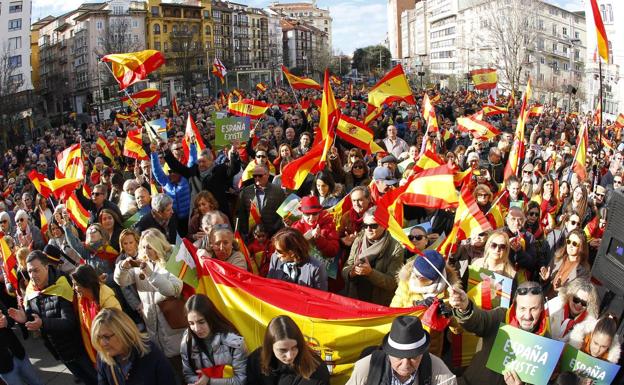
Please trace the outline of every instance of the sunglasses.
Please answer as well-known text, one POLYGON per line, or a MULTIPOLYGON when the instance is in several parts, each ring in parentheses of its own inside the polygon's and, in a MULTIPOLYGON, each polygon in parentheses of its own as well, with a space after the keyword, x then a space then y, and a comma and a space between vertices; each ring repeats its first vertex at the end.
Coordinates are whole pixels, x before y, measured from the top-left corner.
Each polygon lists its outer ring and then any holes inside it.
POLYGON ((622 184, 622 180, 614 180, 614 182, 612 183, 616 184, 617 183, 618 184, 622 184))
POLYGON ((572 239, 569 239, 566 241, 567 245, 572 245, 573 247, 577 247, 579 246, 579 242, 571 240, 572 239))
POLYGON ((496 250, 503 251, 507 249, 507 245, 505 244, 498 244, 493 242, 493 243, 490 244, 490 248, 494 250, 496 250))
POLYGON ((265 155, 256 155, 256 158, 259 159, 263 158, 267 158, 267 156, 265 155))
POLYGON ((421 240, 426 237, 423 235, 417 234, 419 235, 411 235, 407 238, 412 241, 421 241, 421 240))
POLYGON ((538 286, 534 287, 528 288, 518 288, 517 291, 517 295, 523 296, 524 295, 528 295, 526 294, 531 293, 533 295, 538 295, 542 293, 542 288, 538 286))
POLYGON ((532 174, 532 171, 523 171, 524 174, 532 174))
POLYGON ((378 229, 379 225, 380 224, 374 223, 363 223, 362 226, 362 228, 367 229, 371 229, 373 230, 378 229))
POLYGON ((479 233, 478 236, 479 237, 487 237, 488 235, 488 233, 486 232, 481 232, 483 233, 479 233))
POLYGON ((351 168, 356 169, 364 169, 364 166, 360 165, 355 165, 351 168))
POLYGON ((530 217, 537 217, 539 216, 539 212, 529 212, 528 215, 530 217))
POLYGON ((0 220, 0 224, 3 224, 8 223, 8 220, 2 220, 1 222, 0 220))
POLYGON ((573 296, 572 300, 575 304, 579 304, 584 307, 587 307, 588 303, 588 301, 584 300, 581 299, 576 296, 573 296))
POLYGON ((254 173, 253 178, 261 178, 265 176, 265 174, 255 174, 254 173))
POLYGON ((92 195, 93 196, 97 196, 104 195, 104 193, 100 192, 92 192, 91 196, 92 195))
POLYGON ((22 222, 27 220, 27 218, 20 218, 19 217, 18 222, 22 222))

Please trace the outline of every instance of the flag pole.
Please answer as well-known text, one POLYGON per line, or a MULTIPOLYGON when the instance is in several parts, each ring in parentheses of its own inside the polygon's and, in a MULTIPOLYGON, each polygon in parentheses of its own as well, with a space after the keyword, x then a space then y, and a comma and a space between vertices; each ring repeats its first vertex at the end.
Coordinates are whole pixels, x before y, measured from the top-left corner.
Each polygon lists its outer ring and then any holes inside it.
MULTIPOLYGON (((602 139, 603 123, 603 89, 602 66, 602 62, 601 58, 598 58, 599 70, 599 106, 600 110, 599 119, 599 147, 598 158, 599 160, 603 149, 602 139)), ((593 190, 596 186, 598 182, 598 165, 596 162, 593 166, 594 175, 592 189, 593 190)), ((577 150, 578 152, 578 145, 577 150)))

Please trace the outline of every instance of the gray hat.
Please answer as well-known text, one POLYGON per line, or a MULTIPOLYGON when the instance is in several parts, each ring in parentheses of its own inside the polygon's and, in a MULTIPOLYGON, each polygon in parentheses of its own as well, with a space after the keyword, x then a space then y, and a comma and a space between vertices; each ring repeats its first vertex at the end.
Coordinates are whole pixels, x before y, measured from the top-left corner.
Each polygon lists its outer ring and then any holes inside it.
POLYGON ((381 163, 398 163, 398 161, 396 157, 394 155, 390 154, 381 159, 381 163))
POLYGON ((383 181, 388 185, 393 185, 397 183, 398 181, 394 176, 391 170, 387 168, 382 166, 383 167, 378 167, 374 169, 373 175, 373 179, 376 181, 383 181))

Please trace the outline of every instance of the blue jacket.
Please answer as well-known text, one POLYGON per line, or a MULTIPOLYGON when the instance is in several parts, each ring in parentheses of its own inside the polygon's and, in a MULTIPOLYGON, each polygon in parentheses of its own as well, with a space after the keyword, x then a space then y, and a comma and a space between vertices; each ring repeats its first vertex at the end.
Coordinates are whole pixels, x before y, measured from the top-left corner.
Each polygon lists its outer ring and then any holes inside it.
POLYGON ((141 358, 136 351, 133 351, 130 358, 131 364, 123 368, 118 365, 112 367, 107 364, 98 356, 97 362, 98 382, 99 385, 138 385, 142 384, 159 385, 168 385, 177 383, 174 371, 166 357, 153 342, 148 342, 150 352, 141 358))
POLYGON ((152 152, 150 155, 151 160, 152 172, 157 182, 162 186, 165 193, 173 199, 173 208, 175 213, 178 218, 188 219, 190 211, 191 197, 191 192, 190 185, 187 178, 180 176, 180 181, 176 184, 171 183, 170 179, 164 172, 158 158, 158 153, 152 152))

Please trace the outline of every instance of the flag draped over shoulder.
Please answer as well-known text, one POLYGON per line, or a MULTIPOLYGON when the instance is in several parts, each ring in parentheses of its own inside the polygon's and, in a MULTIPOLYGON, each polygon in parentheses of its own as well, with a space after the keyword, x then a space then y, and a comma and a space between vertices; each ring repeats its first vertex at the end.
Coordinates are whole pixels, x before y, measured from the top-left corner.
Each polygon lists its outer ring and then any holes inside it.
POLYGON ((372 105, 378 107, 382 106, 384 103, 386 104, 401 100, 413 105, 417 104, 416 103, 408 83, 402 66, 399 64, 389 72, 374 86, 368 91, 368 102, 372 105))
POLYGON ((252 119, 260 119, 264 114, 270 105, 264 102, 250 99, 240 99, 236 102, 232 102, 231 98, 228 101, 228 112, 233 115, 245 117, 249 117, 252 119))
POLYGON ((298 89, 296 90, 311 88, 320 90, 321 86, 317 82, 312 79, 305 77, 299 77, 290 73, 286 67, 282 65, 281 69, 282 69, 284 75, 289 83, 293 89, 298 89))
POLYGON ((102 61, 111 63, 114 76, 122 90, 135 83, 146 78, 148 74, 159 68, 166 61, 161 52, 154 50, 144 50, 138 52, 115 54, 110 54, 103 57, 102 61))
POLYGON ((481 90, 491 89, 496 88, 497 84, 497 74, 496 69, 488 68, 484 69, 479 69, 470 71, 470 75, 474 84, 476 89, 481 90))
POLYGON ((597 41, 597 49, 600 56, 608 65, 609 62, 609 44, 605 28, 603 22, 599 7, 598 8, 597 0, 590 0, 593 17, 596 29, 597 41))
POLYGON ((130 107, 134 108, 135 104, 142 113, 147 108, 152 107, 157 104, 161 96, 160 90, 153 88, 148 88, 133 94, 130 97, 126 96, 121 99, 124 103, 130 107), (134 103, 131 101, 134 100, 134 103), (132 100, 129 99, 132 98, 132 100))
POLYGON ((393 309, 360 301, 278 280, 261 278, 225 262, 214 259, 202 259, 200 267, 200 283, 196 291, 208 296, 223 315, 233 323, 244 338, 248 349, 252 351, 262 344, 266 328, 271 319, 279 315, 287 315, 292 318, 301 330, 306 340, 325 362, 330 372, 338 382, 343 383, 348 379, 352 367, 364 348, 373 345, 380 345, 385 334, 389 331, 392 321, 396 316, 408 314, 418 316, 420 312, 413 308, 399 308, 393 309))
POLYGON ((140 129, 136 129, 128 131, 127 136, 125 140, 123 151, 123 155, 127 157, 133 158, 139 160, 143 160, 148 158, 146 153, 142 145, 142 130, 140 129))

